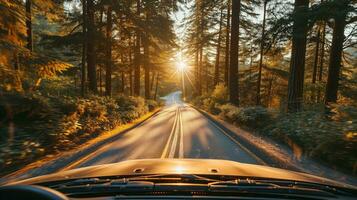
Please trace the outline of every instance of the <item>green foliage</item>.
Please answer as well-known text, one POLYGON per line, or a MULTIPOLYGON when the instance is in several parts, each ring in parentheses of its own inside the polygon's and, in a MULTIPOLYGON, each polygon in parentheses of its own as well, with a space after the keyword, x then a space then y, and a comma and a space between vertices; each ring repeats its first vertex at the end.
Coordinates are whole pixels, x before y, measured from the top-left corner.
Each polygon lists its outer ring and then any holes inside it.
POLYGON ((274 110, 269 110, 261 106, 253 107, 237 107, 231 104, 219 104, 211 97, 199 97, 200 101, 204 104, 198 104, 196 99, 195 105, 210 112, 214 111, 223 119, 230 122, 247 128, 253 130, 262 135, 269 137, 286 144, 293 149, 297 148, 301 150, 302 155, 315 158, 328 163, 333 166, 341 168, 350 172, 356 173, 355 168, 357 161, 357 128, 357 108, 353 106, 332 105, 327 111, 323 106, 315 105, 307 110, 293 114, 278 112, 274 110))
POLYGON ((44 95, 38 92, 26 94, 11 92, 0 96, 0 166, 1 172, 5 172, 10 169, 14 170, 14 167, 20 167, 27 163, 31 162, 38 157, 55 152, 71 149, 89 139, 97 136, 104 131, 110 130, 118 126, 132 121, 140 117, 145 114, 150 110, 154 110, 159 104, 153 101, 146 102, 142 97, 128 97, 123 95, 119 95, 112 98, 107 97, 91 96, 85 99, 77 97, 68 96, 44 95))

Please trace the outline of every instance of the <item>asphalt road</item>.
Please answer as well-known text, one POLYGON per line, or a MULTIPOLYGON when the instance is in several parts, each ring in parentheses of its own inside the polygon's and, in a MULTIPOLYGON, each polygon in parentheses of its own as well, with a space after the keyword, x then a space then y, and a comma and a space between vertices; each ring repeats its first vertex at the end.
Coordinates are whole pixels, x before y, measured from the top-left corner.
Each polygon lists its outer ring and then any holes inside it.
POLYGON ((199 112, 181 101, 180 92, 175 92, 165 97, 166 101, 166 106, 158 113, 146 121, 138 127, 121 135, 117 140, 104 146, 80 161, 74 168, 103 164, 113 163, 133 159, 158 158, 199 158, 224 159, 253 164, 263 164, 258 157, 248 151, 238 143, 232 139, 221 129, 215 124, 199 112))

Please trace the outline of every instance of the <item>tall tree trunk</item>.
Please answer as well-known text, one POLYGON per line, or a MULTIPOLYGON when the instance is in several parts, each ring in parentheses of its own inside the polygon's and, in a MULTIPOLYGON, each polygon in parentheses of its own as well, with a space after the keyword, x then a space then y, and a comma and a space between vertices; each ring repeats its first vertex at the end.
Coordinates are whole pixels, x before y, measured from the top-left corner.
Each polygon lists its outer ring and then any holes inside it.
POLYGON ((153 70, 152 72, 151 75, 152 73, 150 84, 150 91, 152 94, 154 85, 155 77, 155 73, 153 70))
POLYGON ((26 48, 32 52, 33 50, 33 39, 32 22, 32 0, 26 0, 25 6, 26 8, 26 23, 27 41, 26 48))
POLYGON ((257 86, 256 103, 256 105, 260 105, 261 103, 261 82, 263 62, 264 50, 265 34, 266 16, 267 4, 268 0, 264 0, 263 22, 262 27, 262 31, 260 47, 260 53, 259 68, 257 86))
POLYGON ((309 0, 295 0, 294 17, 293 33, 292 44, 292 49, 290 65, 290 73, 288 85, 288 108, 287 106, 289 112, 295 112, 301 110, 303 101, 303 90, 304 80, 305 62, 306 48, 307 26, 307 19, 304 13, 307 12, 309 4, 309 0))
POLYGON ((239 65, 238 61, 239 45, 239 25, 240 13, 241 1, 239 0, 233 0, 232 3, 232 23, 231 32, 230 51, 230 55, 229 76, 229 99, 231 103, 236 105, 239 106, 239 82, 238 78, 239 65))
POLYGON ((130 37, 129 50, 129 80, 130 84, 129 82, 130 92, 130 96, 134 95, 133 94, 134 87, 133 86, 133 66, 134 66, 132 54, 133 54, 133 50, 134 46, 132 42, 132 37, 130 37))
POLYGON ((110 5, 107 11, 107 20, 106 33, 107 33, 106 37, 107 41, 106 54, 106 67, 105 92, 106 96, 111 96, 112 94, 112 82, 111 78, 112 74, 112 33, 112 9, 110 5))
POLYGON ((149 48, 148 37, 147 33, 146 33, 143 38, 144 54, 143 62, 144 68, 144 74, 145 92, 145 99, 150 99, 150 71, 149 54, 149 48))
POLYGON ((87 77, 86 71, 86 67, 87 41, 86 43, 87 39, 87 0, 82 0, 82 21, 82 35, 83 33, 82 42, 82 56, 81 75, 81 94, 83 98, 85 96, 86 88, 86 75, 87 77))
POLYGON ((198 90, 199 88, 199 83, 200 85, 199 80, 199 53, 198 38, 196 42, 195 59, 195 81, 194 96, 198 96, 199 94, 198 90))
POLYGON ((199 71, 198 78, 199 82, 198 87, 198 94, 199 96, 202 95, 202 81, 203 65, 203 48, 201 43, 199 53, 199 71))
POLYGON ((346 26, 346 13, 339 13, 339 14, 335 16, 335 21, 333 31, 333 36, 331 49, 330 54, 330 58, 328 70, 328 75, 325 96, 325 104, 334 103, 337 101, 337 96, 339 83, 341 66, 342 58, 343 47, 345 26, 346 26))
POLYGON ((317 70, 319 58, 319 54, 320 50, 319 51, 320 45, 320 36, 321 32, 319 27, 318 30, 318 32, 316 38, 316 43, 315 52, 313 68, 312 83, 314 84, 316 83, 317 75, 317 70))
POLYGON ((154 100, 157 100, 158 88, 160 75, 159 72, 157 73, 156 84, 154 96, 154 100))
POLYGON ((224 77, 225 85, 228 86, 228 80, 229 68, 230 44, 230 33, 231 11, 231 0, 228 0, 227 9, 227 15, 226 38, 225 55, 225 64, 224 77))
MULTIPOLYGON (((134 53, 135 57, 134 62, 134 95, 136 96, 140 96, 140 59, 141 55, 140 54, 140 41, 141 37, 140 30, 137 29, 136 32, 136 41, 134 53)), ((140 0, 137 0, 137 11, 136 15, 140 17, 141 9, 140 10, 141 5, 140 0)))
POLYGON ((315 87, 317 76, 317 72, 319 57, 320 49, 319 51, 320 45, 320 37, 321 33, 320 26, 318 26, 318 31, 316 37, 316 43, 314 59, 313 68, 312 81, 313 87, 311 93, 311 98, 312 102, 315 102, 316 100, 316 87, 315 87))
POLYGON ((121 75, 121 93, 123 93, 124 95, 125 89, 125 74, 122 70, 121 75))
MULTIPOLYGON (((322 30, 321 43, 320 58, 319 65, 318 80, 321 85, 322 82, 323 70, 324 66, 325 56, 325 44, 326 28, 326 24, 327 23, 323 22, 322 30)), ((321 96, 323 92, 322 93, 321 88, 319 88, 318 91, 317 98, 317 102, 321 102, 321 96)))
POLYGON ((87 0, 87 37, 88 35, 87 42, 87 61, 89 89, 94 93, 97 93, 97 85, 96 66, 96 62, 95 57, 96 59, 95 44, 95 22, 94 24, 95 16, 95 9, 93 0, 87 0))
POLYGON ((222 32, 223 14, 223 7, 221 10, 219 26, 219 31, 218 35, 217 48, 215 64, 215 69, 214 82, 214 86, 215 86, 219 83, 220 79, 220 60, 221 42, 222 32))

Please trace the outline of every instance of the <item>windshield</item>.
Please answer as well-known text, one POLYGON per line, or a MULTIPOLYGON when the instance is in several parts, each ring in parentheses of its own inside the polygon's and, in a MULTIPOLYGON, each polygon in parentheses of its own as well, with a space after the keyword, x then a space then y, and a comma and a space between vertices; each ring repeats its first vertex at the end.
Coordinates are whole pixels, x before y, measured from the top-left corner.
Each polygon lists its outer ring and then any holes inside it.
MULTIPOLYGON (((298 187, 300 194, 318 190, 318 195, 329 195, 332 190, 315 186, 309 189, 294 182, 316 184, 339 188, 356 186, 357 146, 357 86, 356 5, 353 0, 310 1, 306 0, 258 0, 252 1, 230 0, 191 1, 183 0, 126 0, 120 1, 92 0, 1 0, 0 8, 0 185, 25 180, 25 184, 39 184, 60 181, 61 185, 51 187, 58 190, 68 186, 61 181, 90 180, 102 177, 124 177, 139 176, 145 179, 132 181, 158 183, 147 176, 180 175, 190 181, 194 180, 213 190, 239 190, 247 186, 263 189, 274 188, 283 193, 298 187), (285 180, 284 184, 264 180, 285 180)), ((111 187, 118 179, 100 182, 100 187, 111 187)), ((160 181, 171 178, 161 176, 160 181)))

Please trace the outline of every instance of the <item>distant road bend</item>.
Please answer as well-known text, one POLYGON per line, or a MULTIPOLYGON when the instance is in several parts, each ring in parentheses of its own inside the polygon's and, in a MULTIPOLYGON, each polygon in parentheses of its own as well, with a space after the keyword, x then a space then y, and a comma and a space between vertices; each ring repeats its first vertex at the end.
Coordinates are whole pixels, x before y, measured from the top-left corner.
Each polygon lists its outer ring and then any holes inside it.
POLYGON ((76 168, 101 164, 105 164, 134 159, 163 158, 203 158, 233 160, 244 163, 257 164, 263 164, 261 160, 234 140, 209 119, 193 108, 182 102, 180 96, 181 92, 175 92, 165 97, 166 101, 166 106, 159 112, 139 126, 119 136, 119 139, 104 146, 72 165, 70 168, 76 168))

